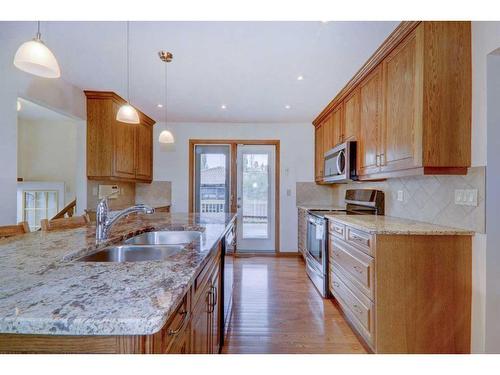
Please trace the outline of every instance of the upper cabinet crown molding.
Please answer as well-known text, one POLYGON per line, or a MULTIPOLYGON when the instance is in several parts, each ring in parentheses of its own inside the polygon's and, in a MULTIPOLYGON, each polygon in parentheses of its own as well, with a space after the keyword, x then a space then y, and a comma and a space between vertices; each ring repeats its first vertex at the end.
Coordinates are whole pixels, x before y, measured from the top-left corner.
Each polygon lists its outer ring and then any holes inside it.
POLYGON ((147 182, 151 182, 153 177, 153 130, 154 120, 139 110, 140 124, 126 124, 116 120, 116 115, 120 107, 126 101, 115 93, 107 91, 84 91, 87 98, 87 175, 89 179, 102 179, 147 182))
MULTIPOLYGON (((324 126, 339 107, 343 107, 344 117, 340 141, 347 138, 358 140, 358 175, 360 180, 380 179, 425 174, 466 174, 471 162, 471 22, 424 21, 420 22, 402 22, 370 59, 313 122, 316 128, 324 126), (358 128, 355 133, 345 130, 358 128)), ((316 167, 316 180, 321 181, 323 177, 318 175, 321 169, 316 167)), ((316 163, 323 163, 317 149, 316 163)))
POLYGON ((344 87, 313 121, 313 125, 317 126, 332 110, 334 108, 348 96, 354 88, 358 86, 373 69, 377 67, 388 54, 405 39, 407 35, 415 29, 422 21, 402 21, 396 28, 387 38, 344 87))

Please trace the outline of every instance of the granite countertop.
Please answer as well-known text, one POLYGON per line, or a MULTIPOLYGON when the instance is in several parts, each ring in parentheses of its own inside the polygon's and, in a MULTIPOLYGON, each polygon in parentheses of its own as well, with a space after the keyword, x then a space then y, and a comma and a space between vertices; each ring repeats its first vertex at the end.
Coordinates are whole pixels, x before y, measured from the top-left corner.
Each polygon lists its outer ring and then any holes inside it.
POLYGON ((326 205, 318 204, 299 204, 298 203, 297 208, 308 210, 345 210, 345 207, 338 206, 325 204, 326 205))
POLYGON ((388 216, 366 215, 326 215, 327 219, 333 220, 369 233, 374 234, 410 235, 474 235, 473 231, 457 228, 442 226, 435 224, 423 222, 407 219, 388 216))
POLYGON ((79 257, 96 251, 94 224, 81 228, 50 232, 35 232, 12 238, 0 240, 0 333, 71 335, 145 335, 154 333, 160 330, 191 285, 195 276, 222 237, 227 227, 235 218, 235 214, 181 214, 157 213, 152 215, 132 215, 120 221, 112 228, 109 239, 98 248, 121 242, 134 235, 150 230, 198 230, 203 232, 201 239, 188 244, 181 252, 164 261, 152 261, 129 263, 99 263, 74 261, 79 257))

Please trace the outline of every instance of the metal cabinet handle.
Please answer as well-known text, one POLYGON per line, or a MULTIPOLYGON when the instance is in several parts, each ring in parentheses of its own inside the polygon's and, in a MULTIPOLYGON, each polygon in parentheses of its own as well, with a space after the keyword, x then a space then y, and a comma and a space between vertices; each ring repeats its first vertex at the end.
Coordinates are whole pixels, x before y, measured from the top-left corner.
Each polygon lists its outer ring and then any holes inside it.
POLYGON ((187 321, 189 320, 189 317, 190 315, 188 311, 184 310, 179 314, 183 315, 183 319, 182 320, 177 328, 173 330, 171 329, 168 330, 168 335, 171 336, 177 335, 182 329, 187 321))
POLYGON ((363 273, 363 271, 360 266, 355 265, 354 267, 353 265, 353 268, 356 272, 361 273, 363 273))
POLYGON ((212 286, 213 292, 214 290, 213 297, 213 305, 212 303, 213 308, 217 305, 218 297, 218 288, 214 286, 212 286))
POLYGON ((333 284, 335 287, 339 287, 340 286, 339 283, 334 281, 333 284))
POLYGON ((386 154, 382 153, 380 155, 380 165, 385 165, 385 155, 386 154))
POLYGON ((376 155, 376 166, 380 166, 380 155, 376 155))
POLYGON ((210 291, 207 292, 207 300, 208 308, 207 312, 210 313, 214 312, 213 311, 212 298, 213 294, 212 292, 212 288, 211 286, 210 291))
POLYGON ((359 242, 365 242, 366 240, 360 236, 357 235, 351 232, 351 239, 352 239, 359 242))
POLYGON ((357 304, 353 304, 352 306, 354 311, 358 313, 358 314, 362 314, 362 311, 357 304))

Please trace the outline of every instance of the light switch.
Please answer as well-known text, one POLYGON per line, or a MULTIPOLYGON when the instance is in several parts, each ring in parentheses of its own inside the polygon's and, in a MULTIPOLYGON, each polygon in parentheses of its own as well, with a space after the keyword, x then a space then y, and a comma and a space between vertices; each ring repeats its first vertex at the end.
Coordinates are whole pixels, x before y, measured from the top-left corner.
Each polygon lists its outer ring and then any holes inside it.
POLYGON ((401 202, 405 201, 404 200, 404 191, 402 190, 398 190, 397 193, 397 200, 401 202))
POLYGON ((290 188, 289 187, 286 191, 287 196, 289 196, 289 198, 292 194, 292 192, 290 188))

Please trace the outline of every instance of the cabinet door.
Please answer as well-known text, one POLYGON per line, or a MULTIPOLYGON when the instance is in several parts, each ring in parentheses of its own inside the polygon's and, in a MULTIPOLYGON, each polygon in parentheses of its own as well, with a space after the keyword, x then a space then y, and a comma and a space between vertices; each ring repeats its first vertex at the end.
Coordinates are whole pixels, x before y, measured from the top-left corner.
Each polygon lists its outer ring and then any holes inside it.
POLYGON ((379 172, 380 168, 379 143, 380 136, 379 136, 382 113, 382 70, 380 65, 360 84, 360 103, 361 107, 360 120, 360 138, 358 144, 359 155, 358 156, 358 174, 361 176, 379 172))
POLYGON ((185 330, 176 338, 170 347, 167 352, 169 354, 189 354, 191 353, 190 344, 190 328, 188 325, 185 330))
POLYGON ((114 129, 113 133, 114 139, 114 162, 113 175, 116 177, 131 178, 135 178, 136 146, 135 141, 136 129, 137 125, 124 123, 116 121, 114 121, 114 129))
POLYGON ((210 346, 210 331, 211 329, 209 320, 210 314, 210 307, 209 302, 211 299, 211 284, 207 283, 198 302, 194 308, 191 324, 191 345, 192 353, 197 354, 209 354, 211 349, 210 346))
POLYGON ((329 114, 325 119, 322 124, 322 128, 323 128, 322 132, 323 146, 322 151, 323 149, 323 154, 334 146, 334 139, 333 118, 332 114, 329 114))
POLYGON ((351 141, 358 140, 359 136, 360 109, 360 93, 359 89, 355 89, 344 101, 344 130, 343 135, 344 141, 351 141))
POLYGON ((422 42, 417 39, 417 35, 415 31, 383 61, 384 77, 384 106, 385 120, 381 129, 382 147, 380 159, 383 171, 391 171, 412 168, 421 165, 421 141, 422 137, 421 122, 422 78, 417 65, 417 43, 422 42))
POLYGON ((343 107, 341 103, 340 105, 335 108, 332 113, 332 118, 331 122, 332 132, 331 138, 332 140, 329 149, 334 147, 343 141, 343 107))
POLYGON ((152 162, 153 164, 152 151, 153 147, 152 142, 152 126, 145 124, 139 124, 136 128, 136 178, 138 179, 150 181, 152 180, 152 162))
POLYGON ((211 327, 210 332, 210 345, 212 354, 218 354, 220 347, 220 322, 221 312, 220 310, 221 306, 220 299, 221 295, 220 290, 221 283, 219 267, 218 265, 212 277, 211 290, 211 298, 210 319, 209 323, 211 327))
POLYGON ((323 176, 324 161, 323 140, 323 127, 321 123, 319 126, 315 128, 315 177, 316 181, 322 180, 323 176))

